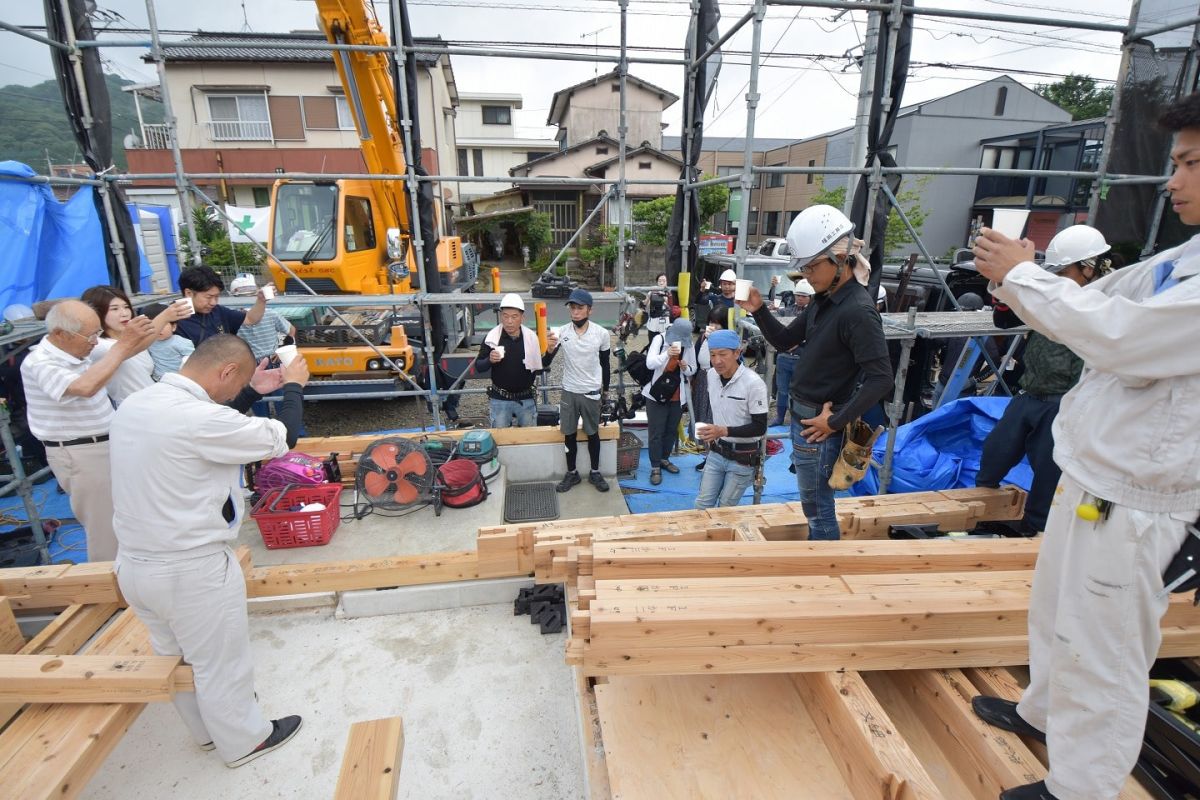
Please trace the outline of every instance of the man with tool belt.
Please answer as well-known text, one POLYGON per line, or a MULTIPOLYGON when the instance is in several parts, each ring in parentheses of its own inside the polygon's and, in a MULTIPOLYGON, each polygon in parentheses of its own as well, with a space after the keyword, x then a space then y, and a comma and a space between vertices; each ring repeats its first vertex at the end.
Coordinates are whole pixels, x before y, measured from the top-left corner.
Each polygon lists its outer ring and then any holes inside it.
POLYGON ((754 371, 739 363, 740 341, 736 333, 726 330, 717 330, 708 337, 711 366, 706 377, 714 424, 696 423, 696 434, 709 448, 695 505, 697 509, 737 505, 753 478, 761 459, 761 440, 767 429, 768 397, 765 383, 754 371))
POLYGON ((536 376, 542 372, 542 357, 536 334, 523 325, 524 300, 516 293, 507 293, 501 300, 499 308, 500 323, 486 335, 475 362, 475 371, 479 374, 491 374, 492 382, 488 388, 489 406, 490 428, 531 427, 538 423, 534 387, 536 376))
POLYGON ((793 450, 792 459, 811 540, 840 539, 830 479, 843 448, 843 431, 893 389, 892 371, 880 315, 865 285, 871 268, 859 253, 863 243, 854 237, 853 225, 839 210, 825 204, 806 208, 791 224, 786 239, 795 259, 789 269, 808 279, 815 293, 806 310, 785 328, 769 311, 757 289, 751 288, 749 299, 738 304, 750 312, 767 340, 781 353, 803 344, 789 390, 793 450))
MULTIPOLYGON (((994 283, 992 292, 1033 329, 1070 348, 1085 364, 1080 380, 1063 398, 1053 426, 1054 458, 1063 473, 1050 510, 1034 576, 1028 612, 1030 681, 1018 705, 998 697, 975 697, 974 711, 990 724, 1048 743, 1049 767, 1045 780, 1006 790, 1004 800, 1111 800, 1117 798, 1140 753, 1147 719, 1148 675, 1162 642, 1161 621, 1168 608, 1171 579, 1178 571, 1176 556, 1193 550, 1198 540, 1187 531, 1200 513, 1200 290, 1200 236, 1083 286, 1034 263, 1034 244, 985 230, 974 247, 977 270, 994 283)), ((1192 94, 1166 109, 1159 126, 1176 133, 1170 157, 1175 171, 1166 185, 1174 209, 1184 225, 1200 225, 1200 94, 1192 94)))

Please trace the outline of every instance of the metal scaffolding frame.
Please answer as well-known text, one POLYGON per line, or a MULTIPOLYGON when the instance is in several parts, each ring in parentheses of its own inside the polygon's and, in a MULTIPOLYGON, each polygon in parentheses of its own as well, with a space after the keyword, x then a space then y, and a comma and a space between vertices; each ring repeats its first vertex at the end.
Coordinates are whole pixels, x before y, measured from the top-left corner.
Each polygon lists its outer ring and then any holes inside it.
MULTIPOLYGON (((683 59, 630 56, 627 39, 629 0, 614 0, 620 12, 620 50, 616 55, 480 47, 419 45, 407 48, 398 40, 387 46, 333 44, 310 41, 255 43, 239 41, 205 43, 206 48, 275 48, 303 50, 385 52, 397 60, 401 78, 397 120, 409 168, 403 175, 344 175, 358 179, 403 181, 414 203, 419 182, 512 183, 507 177, 417 176, 412 167, 413 142, 411 136, 414 99, 408 96, 403 78, 404 60, 408 53, 615 63, 620 92, 618 174, 615 179, 589 179, 587 184, 608 187, 604 197, 619 203, 619 238, 614 276, 618 296, 625 294, 625 213, 629 185, 675 185, 687 193, 714 184, 741 184, 742 213, 735 251, 736 271, 742 275, 747 254, 748 220, 752 189, 761 176, 774 174, 867 175, 871 209, 881 188, 892 207, 900 208, 882 180, 887 175, 936 175, 1093 178, 1090 222, 1102 187, 1121 184, 1162 184, 1168 175, 1116 175, 1107 171, 1113 131, 1120 115, 1119 102, 1110 107, 1104 143, 1097 171, 986 169, 909 166, 886 169, 879 165, 843 168, 815 167, 760 167, 753 164, 762 28, 769 7, 867 11, 875 25, 886 12, 891 20, 887 30, 877 23, 876 58, 885 58, 888 76, 894 67, 896 34, 904 15, 1117 33, 1123 34, 1123 64, 1128 60, 1133 43, 1158 34, 1200 23, 1200 15, 1134 33, 1138 0, 1134 0, 1129 24, 1121 25, 1080 20, 904 5, 902 0, 873 1, 841 0, 759 0, 703 53, 695 54, 688 45, 683 59), (747 25, 751 26, 750 78, 746 94, 746 130, 742 172, 706 180, 652 180, 631 178, 626 174, 627 84, 630 63, 681 65, 687 76, 747 25)), ((92 179, 35 176, 31 178, 0 177, 32 183, 95 187, 107 201, 107 185, 163 178, 174 182, 193 255, 200 253, 190 214, 193 194, 223 214, 223 210, 200 190, 195 181, 241 178, 312 180, 337 176, 302 173, 189 173, 185 172, 168 89, 163 48, 155 12, 155 0, 146 0, 150 38, 141 40, 57 42, 25 28, 0 20, 0 28, 76 56, 85 48, 128 47, 146 49, 156 66, 174 170, 164 174, 105 174, 92 179)), ((419 293, 403 300, 421 306, 428 351, 430 342, 428 306, 450 303, 475 304, 479 300, 466 294, 457 300, 419 293)), ((15 488, 29 506, 31 486, 12 445, 7 450, 15 479, 0 489, 0 495, 15 488)), ((439 395, 435 370, 431 370, 429 389, 396 392, 403 395, 424 395, 432 404, 435 426, 440 426, 439 395)), ((42 325, 26 325, 0 339, 0 345, 42 335, 42 325)), ((525 178, 521 182, 533 186, 578 183, 578 179, 525 178)), ((417 225, 411 232, 418 263, 425 246, 417 225)), ((920 332, 915 326, 903 333, 905 355, 920 332)), ((892 431, 899 423, 899 402, 888 406, 892 431)), ((115 223, 111 201, 103 205, 110 231, 115 223)), ((897 385, 903 385, 908 359, 902 359, 897 376, 897 385)), ((33 526, 44 557, 45 543, 40 524, 33 526)), ((926 260, 933 263, 918 235, 914 239, 926 260)), ((390 12, 398 17, 400 0, 389 0, 390 12)), ((700 6, 693 0, 689 7, 695 25, 700 6)), ((380 295, 381 306, 400 300, 380 295)), ((689 242, 685 241, 681 252, 686 266, 689 242)), ((584 219, 573 239, 581 235, 589 221, 584 219)), ((321 295, 300 282, 315 299, 321 295)), ((885 111, 893 98, 883 97, 885 111)))

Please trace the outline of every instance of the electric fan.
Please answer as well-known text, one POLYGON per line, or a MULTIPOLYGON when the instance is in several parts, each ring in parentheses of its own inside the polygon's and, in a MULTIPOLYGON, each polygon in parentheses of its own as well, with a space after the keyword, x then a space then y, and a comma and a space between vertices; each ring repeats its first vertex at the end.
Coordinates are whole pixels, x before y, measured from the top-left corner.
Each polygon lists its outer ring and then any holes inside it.
POLYGON ((435 500, 435 471, 429 457, 420 443, 404 438, 384 438, 371 443, 359 458, 356 476, 357 497, 355 503, 355 517, 360 519, 374 509, 398 510, 435 500))

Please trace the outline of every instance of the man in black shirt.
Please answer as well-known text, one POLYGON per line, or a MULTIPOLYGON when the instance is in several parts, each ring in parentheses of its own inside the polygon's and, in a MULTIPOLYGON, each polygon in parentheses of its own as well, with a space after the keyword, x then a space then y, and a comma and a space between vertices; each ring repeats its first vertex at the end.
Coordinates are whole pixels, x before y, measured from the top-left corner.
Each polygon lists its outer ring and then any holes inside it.
POLYGON ((810 540, 841 538, 834 505, 834 491, 828 482, 843 445, 843 429, 882 399, 894 386, 880 315, 864 283, 870 267, 858 253, 863 243, 853 237, 853 225, 839 210, 819 204, 803 211, 793 222, 786 237, 795 259, 791 268, 806 277, 816 292, 807 309, 786 327, 772 316, 758 291, 752 288, 748 300, 738 303, 752 314, 767 340, 780 352, 803 344, 789 391, 794 464, 803 508, 808 519, 810 540))
POLYGON ((533 386, 536 377, 542 370, 542 358, 536 334, 523 326, 524 302, 519 295, 510 292, 502 298, 499 309, 500 324, 487 333, 475 362, 475 369, 478 374, 491 373, 492 384, 488 387, 490 428, 520 427, 531 427, 536 425, 537 412, 533 386))
POLYGON ((196 347, 207 338, 223 333, 236 334, 242 325, 254 325, 261 321, 266 311, 266 299, 260 290, 254 305, 246 312, 221 306, 219 302, 220 294, 225 288, 224 280, 212 268, 205 266, 184 268, 179 277, 179 284, 183 297, 191 300, 195 314, 176 323, 176 334, 191 340, 196 347))

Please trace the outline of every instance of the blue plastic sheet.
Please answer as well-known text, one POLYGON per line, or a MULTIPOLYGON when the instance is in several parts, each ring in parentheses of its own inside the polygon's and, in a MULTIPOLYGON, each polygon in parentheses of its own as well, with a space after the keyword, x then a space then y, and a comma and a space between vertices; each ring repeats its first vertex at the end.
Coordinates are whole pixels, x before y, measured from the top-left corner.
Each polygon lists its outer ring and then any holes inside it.
MULTIPOLYGON (((950 403, 929 414, 897 429, 891 493, 900 493, 974 487, 979 465, 983 442, 1003 413, 1010 398, 965 398, 950 403)), ((852 494, 858 496, 879 494, 878 468, 872 466, 863 480, 850 489, 852 494)), ((1032 471, 1025 459, 1006 476, 1006 482, 1028 490, 1032 479, 1032 471)), ((873 454, 875 463, 883 463, 887 441, 887 432, 876 443, 873 454)))
MULTIPOLYGON (((4 180, 0 182, 0 310, 16 303, 27 305, 46 299, 77 296, 90 286, 109 283, 103 238, 91 187, 83 187, 65 203, 60 203, 46 185, 4 180)), ((28 166, 14 161, 2 161, 0 165, 0 174, 31 177, 35 174, 28 166)))

